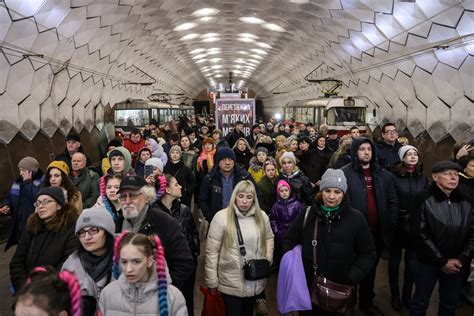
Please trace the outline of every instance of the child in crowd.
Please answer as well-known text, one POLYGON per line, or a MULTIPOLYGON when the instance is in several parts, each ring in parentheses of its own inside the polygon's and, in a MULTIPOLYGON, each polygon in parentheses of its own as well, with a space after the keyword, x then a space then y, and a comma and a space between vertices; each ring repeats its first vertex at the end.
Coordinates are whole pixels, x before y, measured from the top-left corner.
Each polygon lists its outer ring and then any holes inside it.
POLYGON ((254 157, 252 157, 249 163, 250 166, 248 170, 249 174, 251 175, 255 182, 256 183, 257 183, 261 180, 264 175, 263 164, 268 158, 268 151, 266 148, 262 147, 258 147, 255 151, 254 157))
POLYGON ((147 147, 143 147, 139 150, 138 155, 138 159, 135 164, 135 170, 136 174, 141 176, 144 177, 145 173, 145 164, 147 160, 151 158, 152 154, 151 150, 147 147))
POLYGON ((278 194, 277 201, 273 206, 270 213, 270 221, 273 232, 275 236, 275 246, 274 261, 277 266, 282 258, 282 241, 288 229, 303 207, 302 203, 296 199, 295 194, 292 193, 290 185, 285 180, 280 180, 277 184, 277 192, 278 194))
POLYGON ((188 315, 185 300, 181 293, 171 282, 164 256, 164 251, 159 237, 127 232, 123 232, 115 241, 113 273, 116 280, 105 287, 101 294, 99 303, 101 315, 137 315, 184 316, 188 315))

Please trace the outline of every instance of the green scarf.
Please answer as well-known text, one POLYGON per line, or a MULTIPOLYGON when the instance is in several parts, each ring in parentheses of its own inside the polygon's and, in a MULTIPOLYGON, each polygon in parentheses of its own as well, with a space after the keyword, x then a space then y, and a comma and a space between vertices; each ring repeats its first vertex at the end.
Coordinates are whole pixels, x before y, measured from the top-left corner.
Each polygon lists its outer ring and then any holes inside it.
POLYGON ((338 210, 340 207, 340 205, 337 206, 332 208, 331 207, 327 207, 323 205, 321 205, 321 210, 322 210, 327 214, 325 215, 330 215, 330 213, 331 213, 338 210))

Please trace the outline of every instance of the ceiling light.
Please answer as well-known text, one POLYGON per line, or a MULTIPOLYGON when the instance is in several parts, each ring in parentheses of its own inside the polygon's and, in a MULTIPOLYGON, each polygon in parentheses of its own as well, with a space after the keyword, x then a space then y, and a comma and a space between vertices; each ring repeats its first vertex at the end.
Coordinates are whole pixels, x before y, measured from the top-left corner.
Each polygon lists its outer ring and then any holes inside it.
POLYGON ((246 38, 258 39, 259 37, 253 34, 249 33, 243 33, 239 34, 239 37, 246 38))
POLYGON ((247 43, 255 42, 255 40, 250 38, 238 38, 238 42, 239 41, 247 43))
POLYGON ((220 10, 213 8, 204 8, 197 10, 192 13, 192 15, 202 17, 204 16, 215 15, 220 12, 220 10))
POLYGON ((267 53, 267 52, 261 49, 253 48, 255 49, 252 49, 250 50, 258 54, 266 55, 267 53))
POLYGON ((239 74, 241 73, 241 71, 236 69, 232 71, 234 72, 232 73, 239 74))
POLYGON ((195 62, 197 64, 203 63, 204 62, 208 60, 204 58, 202 59, 201 59, 195 62))
POLYGON ((238 53, 240 54, 247 55, 248 53, 244 51, 239 51, 238 53))
POLYGON ((212 16, 204 16, 197 19, 197 20, 202 23, 207 23, 212 22, 216 20, 217 20, 217 18, 212 16))
POLYGON ((191 33, 191 34, 186 35, 180 38, 181 41, 191 40, 196 38, 199 37, 199 34, 195 33, 191 33))
POLYGON ((219 39, 221 38, 212 37, 208 37, 210 38, 205 38, 201 41, 204 42, 213 42, 221 40, 219 39))
POLYGON ((192 22, 188 22, 184 23, 175 27, 173 30, 174 31, 185 31, 193 28, 197 26, 199 24, 192 22))
POLYGON ((257 46, 264 48, 271 49, 272 47, 272 46, 266 43, 260 42, 259 43, 258 41, 257 46))
POLYGON ((265 21, 261 19, 255 17, 247 16, 248 17, 243 17, 239 18, 239 20, 245 23, 254 24, 261 24, 265 23, 265 21))
POLYGON ((216 37, 220 35, 217 33, 208 33, 201 35, 201 38, 205 38, 216 37))
POLYGON ((217 62, 223 59, 221 58, 213 58, 208 60, 211 62, 217 62))
POLYGON ((192 59, 199 59, 203 58, 207 56, 207 54, 199 54, 194 56, 193 55, 192 59))
POLYGON ((215 47, 207 49, 209 51, 219 51, 223 50, 219 47, 215 47))
POLYGON ((258 59, 264 59, 264 57, 260 55, 255 54, 250 56, 253 58, 258 59))
POLYGON ((285 29, 282 27, 276 24, 272 23, 266 23, 262 25, 265 28, 272 31, 281 32, 285 32, 285 29))
POLYGON ((206 50, 202 48, 198 48, 196 49, 195 49, 191 51, 190 50, 190 54, 196 54, 204 51, 206 50))
POLYGON ((253 59, 248 59, 247 61, 248 63, 259 64, 261 61, 253 59))
POLYGON ((208 51, 207 55, 208 54, 209 55, 213 55, 221 53, 221 51, 208 51))
POLYGON ((237 69, 239 69, 243 67, 240 65, 234 65, 233 67, 237 69))
POLYGON ((223 76, 222 74, 219 74, 214 77, 219 78, 223 76))
POLYGON ((219 69, 223 67, 222 65, 214 65, 209 68, 213 69, 219 69))

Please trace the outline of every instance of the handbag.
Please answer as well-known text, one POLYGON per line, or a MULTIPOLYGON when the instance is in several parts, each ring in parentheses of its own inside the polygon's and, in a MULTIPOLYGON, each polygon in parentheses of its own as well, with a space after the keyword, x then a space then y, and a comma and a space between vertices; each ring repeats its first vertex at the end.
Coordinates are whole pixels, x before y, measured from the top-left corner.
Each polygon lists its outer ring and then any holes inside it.
POLYGON ((246 251, 240 227, 237 216, 234 213, 236 226, 240 253, 243 258, 244 262, 244 275, 245 279, 253 281, 262 279, 270 277, 271 273, 270 264, 268 260, 264 259, 253 259, 247 261, 246 256, 246 251))
POLYGON ((203 293, 204 297, 203 308, 201 316, 220 316, 225 315, 225 307, 224 302, 219 291, 211 291, 208 289, 201 286, 200 289, 201 293, 203 293))
POLYGON ((317 263, 316 250, 317 244, 318 218, 316 218, 313 238, 312 242, 313 250, 313 258, 314 278, 311 290, 311 302, 324 310, 334 313, 345 314, 353 292, 353 286, 338 283, 331 281, 317 273, 317 263))

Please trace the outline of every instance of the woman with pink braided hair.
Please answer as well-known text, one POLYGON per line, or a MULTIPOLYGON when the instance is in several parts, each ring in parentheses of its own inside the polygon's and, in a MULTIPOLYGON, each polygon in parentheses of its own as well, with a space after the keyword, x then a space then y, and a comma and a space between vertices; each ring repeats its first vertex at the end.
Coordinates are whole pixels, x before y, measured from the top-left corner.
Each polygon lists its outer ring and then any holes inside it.
POLYGON ((164 249, 158 236, 140 234, 128 232, 122 232, 115 240, 113 262, 114 262, 113 273, 117 280, 111 283, 103 289, 100 297, 99 308, 102 316, 113 315, 148 315, 171 316, 188 316, 185 299, 179 290, 172 285, 164 255, 164 249))
POLYGON ((81 292, 79 282, 74 274, 66 270, 58 273, 51 267, 38 267, 33 270, 26 285, 17 295, 15 305, 15 315, 19 316, 42 315, 77 316, 81 316, 81 292))

